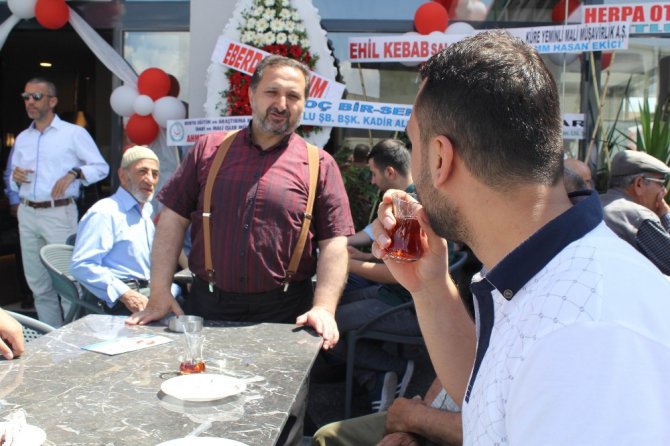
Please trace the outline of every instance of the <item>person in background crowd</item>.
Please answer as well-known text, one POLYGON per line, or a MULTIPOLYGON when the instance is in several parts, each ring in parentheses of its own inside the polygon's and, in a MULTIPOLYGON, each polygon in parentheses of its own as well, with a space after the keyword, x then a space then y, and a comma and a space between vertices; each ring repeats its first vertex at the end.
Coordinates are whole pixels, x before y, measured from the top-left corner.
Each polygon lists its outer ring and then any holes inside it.
POLYGON ((368 162, 370 150, 370 146, 366 144, 357 144, 354 148, 353 153, 353 157, 352 162, 354 166, 359 166, 364 167, 368 166, 368 162))
MULTIPOLYGON (((111 314, 130 314, 145 308, 148 300, 150 275, 150 253, 155 231, 152 215, 153 209, 151 203, 159 176, 159 158, 150 148, 135 145, 124 152, 118 172, 120 185, 115 194, 96 203, 88 210, 79 223, 72 259, 71 272, 75 279, 96 297, 102 309, 111 314)), ((180 293, 175 284, 171 290, 174 296, 180 293)))
POLYGON ((7 361, 18 357, 24 352, 24 343, 23 330, 21 324, 12 317, 7 312, 0 308, 0 353, 7 361))
POLYGON ((564 160, 564 169, 569 170, 573 172, 580 177, 583 182, 585 186, 583 189, 593 190, 594 188, 591 171, 587 164, 577 159, 572 158, 568 158, 564 160))
POLYGON ((600 196, 603 207, 605 222, 616 234, 637 249, 644 255, 666 275, 670 275, 670 207, 665 199, 670 168, 659 160, 643 152, 624 150, 616 154, 612 159, 608 192, 600 196))
MULTIPOLYGON (((371 173, 371 177, 370 182, 382 193, 391 188, 405 190, 408 192, 414 192, 414 185, 410 170, 410 159, 411 155, 401 140, 385 139, 374 145, 367 156, 367 164, 371 173)), ((367 225, 364 229, 349 237, 347 241, 348 245, 353 246, 359 246, 370 245, 372 238, 371 225, 367 225)), ((349 253, 356 252, 350 249, 349 253)))
POLYGON ((439 380, 435 379, 423 398, 416 396, 410 399, 404 398, 397 398, 386 412, 359 417, 328 424, 320 428, 314 435, 312 441, 312 446, 405 446, 462 445, 462 428, 460 408, 440 385, 439 380))
POLYGON ((39 252, 45 244, 64 243, 69 235, 76 231, 78 216, 75 200, 79 194, 80 186, 96 183, 108 175, 109 168, 89 133, 81 127, 63 121, 54 113, 58 101, 56 87, 51 81, 43 78, 33 78, 28 81, 22 94, 27 114, 33 121, 29 127, 17 136, 11 161, 12 177, 11 189, 18 191, 20 199, 18 214, 20 241, 23 265, 27 282, 32 291, 39 320, 57 328, 63 324, 63 313, 70 307, 65 301, 60 302, 47 271, 40 261, 39 252))
MULTIPOLYGON (((665 415, 670 412, 670 324, 666 323, 670 308, 670 282, 646 259, 604 225, 599 198, 595 192, 574 206, 569 201, 562 181, 563 167, 562 122, 557 85, 536 49, 503 31, 486 31, 458 42, 432 57, 421 69, 422 81, 407 128, 412 145, 412 170, 422 208, 418 217, 422 229, 423 256, 413 263, 385 262, 397 280, 411 292, 421 328, 436 373, 447 393, 462 404, 463 444, 565 445, 570 444, 670 444, 670 428, 665 415), (449 274, 446 239, 465 242, 484 265, 472 284, 477 320, 472 321, 449 274)), ((391 203, 393 195, 411 199, 403 191, 386 191, 375 227, 374 255, 386 258, 390 231, 395 224, 391 203)))
MULTIPOLYGON (((192 221, 192 246, 188 263, 195 279, 184 309, 189 313, 216 320, 293 323, 310 326, 324 339, 323 349, 330 349, 338 342, 339 334, 334 316, 347 273, 346 237, 354 232, 348 201, 340 172, 334 159, 325 151, 319 149, 319 172, 311 225, 298 270, 292 278, 286 274, 302 226, 308 195, 309 173, 306 142, 295 131, 302 116, 309 86, 309 72, 303 64, 285 57, 271 55, 259 63, 251 79, 249 91, 253 117, 249 126, 236 134, 219 172, 212 193, 211 243, 214 275, 209 277, 205 267, 203 220, 204 185, 216 150, 225 138, 225 133, 212 133, 201 138, 157 197, 165 206, 161 214, 152 251, 151 297, 145 310, 134 314, 128 320, 128 324, 143 324, 163 318, 170 310, 179 315, 185 312, 168 292, 186 227, 192 221), (319 277, 314 290, 310 279, 316 273, 319 277)), ((289 444, 302 441, 302 421, 305 407, 303 395, 298 398, 300 403, 286 428, 289 444)))
POLYGON ((563 179, 566 191, 569 195, 577 192, 590 190, 587 184, 584 180, 583 177, 566 165, 564 165, 563 179))

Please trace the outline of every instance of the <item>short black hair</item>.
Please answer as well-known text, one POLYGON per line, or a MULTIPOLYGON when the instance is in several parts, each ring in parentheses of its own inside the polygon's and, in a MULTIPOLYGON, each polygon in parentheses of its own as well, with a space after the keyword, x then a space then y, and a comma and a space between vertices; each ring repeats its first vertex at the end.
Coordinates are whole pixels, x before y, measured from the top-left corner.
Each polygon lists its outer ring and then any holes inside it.
POLYGON ((374 145, 367 157, 368 160, 373 159, 376 166, 382 170, 389 166, 394 168, 400 174, 404 177, 408 176, 410 169, 410 164, 411 154, 402 141, 394 139, 385 139, 374 145))
POLYGON ((554 79, 536 50, 531 46, 501 30, 480 33, 451 45, 427 61, 421 68, 422 85, 415 102, 414 111, 422 143, 426 146, 432 137, 443 135, 449 138, 456 152, 473 175, 490 187, 509 189, 521 183, 536 183, 554 185, 561 181, 563 172, 562 120, 558 92, 554 79))

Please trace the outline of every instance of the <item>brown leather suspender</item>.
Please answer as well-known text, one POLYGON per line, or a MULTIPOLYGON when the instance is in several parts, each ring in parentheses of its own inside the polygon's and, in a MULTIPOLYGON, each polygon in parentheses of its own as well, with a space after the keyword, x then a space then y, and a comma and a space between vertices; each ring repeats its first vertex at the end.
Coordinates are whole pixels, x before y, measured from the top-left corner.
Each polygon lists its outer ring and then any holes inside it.
POLYGON ((309 178, 309 186, 307 202, 302 225, 298 240, 287 269, 287 274, 284 283, 284 291, 287 291, 290 281, 297 270, 301 259, 312 218, 312 213, 317 185, 319 170, 319 149, 314 145, 307 143, 309 178))
MULTIPOLYGON (((234 131, 227 134, 218 149, 208 173, 204 191, 203 210, 203 226, 205 265, 210 292, 213 292, 215 271, 213 267, 211 240, 211 204, 212 192, 215 180, 227 153, 239 131, 234 131)), ((308 198, 301 229, 295 249, 290 259, 284 284, 284 292, 288 289, 289 283, 298 268, 308 234, 312 218, 312 212, 315 199, 319 169, 319 149, 314 145, 307 143, 309 178, 308 198)))

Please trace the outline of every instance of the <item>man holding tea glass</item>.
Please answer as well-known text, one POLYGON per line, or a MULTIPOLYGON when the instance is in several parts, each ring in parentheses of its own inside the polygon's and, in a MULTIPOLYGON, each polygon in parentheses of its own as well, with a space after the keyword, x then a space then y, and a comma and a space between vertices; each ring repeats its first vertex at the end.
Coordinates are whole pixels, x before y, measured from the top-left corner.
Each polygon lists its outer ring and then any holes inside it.
POLYGON ((145 310, 134 314, 127 321, 131 324, 143 324, 160 319, 170 312, 192 314, 215 320, 294 323, 312 326, 324 339, 324 350, 337 344, 339 336, 334 315, 347 273, 346 237, 354 232, 346 193, 337 164, 328 153, 319 149, 319 170, 311 224, 298 269, 292 278, 286 272, 301 230, 307 202, 309 173, 306 142, 294 132, 301 119, 309 86, 307 69, 297 61, 279 56, 271 56, 260 62, 252 78, 249 90, 253 119, 248 127, 237 133, 218 171, 211 195, 211 249, 213 268, 211 276, 206 269, 203 212, 206 180, 215 155, 226 134, 214 133, 201 138, 157 197, 165 206, 157 226, 151 261, 151 297, 145 310), (169 289, 185 230, 190 222, 193 245, 189 258, 189 266, 194 275, 194 283, 183 310, 170 294, 169 289), (316 289, 312 289, 311 278, 315 272, 319 274, 316 289))
MULTIPOLYGON (((670 284, 648 260, 606 228, 596 193, 572 206, 562 184, 563 158, 560 103, 555 82, 535 49, 503 31, 490 31, 460 41, 431 58, 421 69, 422 82, 407 129, 413 146, 412 167, 421 209, 417 215, 422 229, 423 255, 411 264, 385 260, 399 282, 412 293, 422 331, 433 365, 444 388, 462 407, 464 444, 670 444, 670 428, 665 417, 670 411, 670 327, 666 321, 670 310, 670 284), (471 321, 448 271, 447 239, 463 241, 485 265, 472 282, 477 322, 471 321)), ((375 227, 374 255, 386 259, 396 219, 391 210, 392 196, 410 199, 403 191, 386 192, 375 227)))
POLYGON ((63 325, 63 315, 69 309, 69 302, 59 300, 48 273, 39 258, 39 250, 47 244, 62 243, 77 230, 78 212, 75 201, 79 196, 81 185, 88 186, 105 178, 110 169, 89 133, 84 128, 61 120, 55 112, 58 100, 55 84, 46 78, 32 78, 26 84, 21 96, 24 102, 27 115, 32 119, 31 125, 19 134, 15 143, 11 160, 12 177, 11 188, 19 193, 20 201, 17 213, 22 259, 26 280, 33 294, 36 309, 40 320, 55 327, 63 325))

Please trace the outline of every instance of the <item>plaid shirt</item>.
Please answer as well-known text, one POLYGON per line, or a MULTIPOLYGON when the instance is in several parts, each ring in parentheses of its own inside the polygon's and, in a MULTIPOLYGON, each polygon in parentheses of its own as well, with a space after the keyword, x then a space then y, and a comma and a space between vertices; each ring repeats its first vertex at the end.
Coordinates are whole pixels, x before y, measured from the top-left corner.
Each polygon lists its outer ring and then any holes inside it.
POLYGON ((660 218, 661 224, 652 220, 646 220, 642 223, 637 232, 636 241, 639 251, 655 264, 663 274, 670 275, 670 214, 666 214, 660 218))
MULTIPOLYGON (((212 255, 216 286, 222 291, 234 293, 256 293, 270 291, 281 286, 302 225, 302 218, 306 208, 308 189, 308 167, 306 143, 300 136, 292 134, 276 146, 264 151, 252 142, 249 127, 240 132, 232 144, 219 172, 212 193, 212 255)), ((211 133, 200 138, 157 197, 163 204, 192 223, 192 248, 189 258, 189 267, 194 274, 205 280, 202 216, 206 178, 217 149, 226 133, 211 133)), ((350 236, 354 231, 348 200, 337 164, 327 152, 320 150, 320 170, 310 231, 298 270, 293 281, 309 279, 316 271, 318 241, 340 236, 350 236)))

